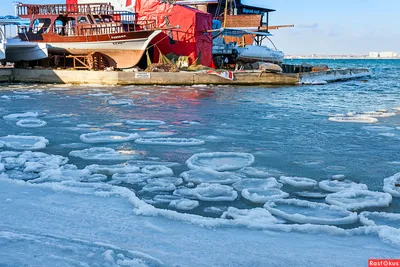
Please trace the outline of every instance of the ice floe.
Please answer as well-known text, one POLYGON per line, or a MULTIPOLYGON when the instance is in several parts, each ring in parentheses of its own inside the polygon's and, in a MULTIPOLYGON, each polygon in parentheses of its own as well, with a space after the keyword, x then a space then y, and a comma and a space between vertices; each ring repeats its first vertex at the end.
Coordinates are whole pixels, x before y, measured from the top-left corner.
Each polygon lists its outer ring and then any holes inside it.
POLYGON ((178 177, 160 177, 156 178, 151 178, 147 179, 147 183, 151 184, 152 183, 171 183, 175 185, 175 186, 179 186, 179 185, 183 184, 183 179, 178 177))
POLYGON ((141 170, 142 173, 147 174, 150 178, 159 177, 172 176, 173 174, 173 170, 170 168, 163 165, 152 165, 148 166, 144 166, 141 170))
POLYGON ((80 150, 75 150, 70 152, 69 155, 74 157, 78 157, 83 159, 86 160, 97 160, 118 161, 129 160, 137 158, 139 156, 129 151, 117 151, 111 148, 101 147, 93 147, 95 148, 91 148, 80 150))
POLYGON ((140 137, 143 138, 157 138, 166 137, 174 135, 178 134, 176 133, 178 132, 168 131, 142 131, 144 132, 140 132, 140 137))
POLYGON ((24 113, 16 113, 3 116, 3 119, 8 120, 18 120, 32 118, 37 118, 39 115, 39 113, 35 112, 26 112, 24 113))
POLYGON ((121 106, 130 105, 134 105, 134 102, 132 100, 126 99, 110 99, 107 101, 108 105, 115 106, 121 106))
POLYGON ((23 119, 16 122, 16 125, 20 127, 31 128, 35 128, 42 127, 48 124, 46 123, 48 122, 38 119, 23 119))
POLYGON ((233 173, 229 172, 220 172, 210 169, 202 168, 204 169, 191 170, 181 173, 181 177, 187 182, 191 182, 196 184, 207 183, 230 184, 231 184, 241 179, 241 177, 233 173))
POLYGON ((193 138, 140 138, 134 141, 138 144, 153 145, 161 145, 180 146, 193 146, 202 145, 206 143, 204 142, 206 141, 193 138))
POLYGON ((117 173, 113 175, 112 176, 112 184, 126 183, 129 184, 146 184, 146 180, 149 179, 149 176, 143 173, 117 173))
POLYGON ((168 167, 172 167, 180 165, 179 163, 175 162, 158 161, 142 160, 131 160, 125 163, 128 165, 131 165, 139 167, 143 167, 153 165, 159 165, 168 167))
POLYGON ((132 141, 140 137, 139 136, 139 135, 135 133, 128 133, 113 131, 100 131, 98 132, 83 134, 80 137, 81 141, 87 143, 104 143, 121 142, 125 142, 132 141))
POLYGON ((155 203, 168 204, 175 200, 183 199, 179 196, 171 195, 157 195, 153 197, 152 201, 155 203))
POLYGON ((279 175, 283 175, 281 174, 283 173, 278 170, 272 169, 268 169, 252 167, 245 167, 241 169, 240 168, 239 172, 251 178, 268 178, 273 177, 279 175))
POLYGON ((319 182, 319 187, 324 190, 330 192, 337 192, 349 189, 368 190, 367 185, 363 184, 359 184, 351 181, 349 180, 337 181, 339 180, 324 180, 319 182))
POLYGON ((345 175, 341 174, 335 174, 337 175, 332 175, 331 178, 333 180, 343 181, 346 177, 345 175))
POLYGON ((280 183, 274 178, 260 179, 253 178, 255 179, 250 178, 246 178, 238 181, 231 185, 236 190, 240 192, 244 189, 255 188, 275 188, 279 189, 284 185, 280 183))
POLYGON ((231 187, 226 185, 212 184, 201 184, 194 188, 180 188, 174 191, 173 195, 177 195, 185 198, 202 200, 203 201, 232 201, 236 199, 238 195, 236 191, 231 187))
POLYGON ((236 223, 244 225, 260 226, 264 226, 270 224, 274 224, 281 223, 281 221, 274 217, 270 212, 265 209, 261 208, 245 209, 240 209, 233 207, 229 207, 227 211, 223 212, 221 218, 234 220, 236 223))
POLYGON ((280 179, 281 182, 298 188, 310 188, 314 187, 318 185, 318 182, 315 180, 309 178, 301 177, 295 177, 281 176, 280 179))
POLYGON ((398 173, 388 178, 384 179, 384 182, 383 191, 390 194, 394 197, 400 197, 400 173, 398 173))
POLYGON ((192 210, 198 207, 199 206, 199 202, 195 200, 186 199, 184 198, 180 198, 182 199, 172 200, 169 204, 169 205, 172 209, 173 208, 181 210, 192 210))
POLYGON ((241 169, 241 168, 246 167, 254 163, 254 155, 246 153, 226 152, 215 152, 213 153, 203 153, 195 154, 186 161, 186 165, 191 169, 208 168, 213 169, 217 171, 225 171, 241 169))
POLYGON ((366 190, 348 189, 350 190, 341 191, 336 193, 330 194, 326 197, 326 202, 330 204, 340 206, 347 209, 351 210, 355 210, 368 208, 387 207, 389 206, 392 200, 391 194, 385 193, 366 190))
POLYGON ((6 172, 6 173, 10 179, 21 180, 29 180, 38 178, 40 176, 38 173, 26 172, 18 170, 10 170, 6 172))
POLYGON ((355 223, 358 219, 357 213, 350 212, 343 208, 338 206, 330 205, 302 200, 292 199, 283 199, 266 203, 263 207, 274 215, 284 218, 284 219, 298 223, 309 224, 316 224, 339 225, 355 223))
POLYGON ((247 189, 243 189, 241 193, 242 197, 243 197, 251 202, 256 203, 260 203, 262 204, 267 202, 267 201, 286 198, 289 197, 289 194, 279 189, 275 188, 245 188, 247 189))
POLYGON ((369 212, 365 211, 360 213, 359 217, 362 224, 366 226, 387 226, 391 227, 398 228, 400 229, 400 214, 398 213, 375 212, 369 212))
POLYGON ((10 135, 6 136, 0 137, 0 143, 2 143, 8 148, 18 150, 37 150, 44 149, 49 142, 48 140, 43 137, 37 136, 29 136, 13 135, 10 135))
POLYGON ((88 169, 93 173, 95 173, 107 175, 112 175, 116 173, 133 173, 140 172, 140 168, 136 166, 134 166, 127 164, 106 165, 102 165, 94 164, 92 165, 91 165, 84 167, 88 169))
POLYGON ((359 123, 377 123, 378 121, 377 119, 372 117, 366 116, 344 116, 340 117, 338 116, 336 117, 329 117, 328 120, 334 122, 340 122, 359 123))
POLYGON ((149 183, 143 186, 142 191, 145 192, 164 192, 173 191, 177 188, 176 187, 173 183, 169 182, 151 182, 153 183, 149 183))
POLYGON ((137 120, 128 120, 125 122, 127 125, 136 126, 155 126, 164 125, 165 123, 164 121, 158 120, 151 120, 139 119, 137 120))
POLYGON ((358 116, 366 116, 376 118, 384 118, 391 117, 396 115, 396 113, 392 112, 383 111, 383 110, 381 111, 376 111, 364 112, 359 114, 355 114, 356 118, 358 116))
POLYGON ((301 191, 292 193, 300 197, 304 198, 317 199, 321 199, 325 198, 328 194, 329 193, 314 191, 301 191))

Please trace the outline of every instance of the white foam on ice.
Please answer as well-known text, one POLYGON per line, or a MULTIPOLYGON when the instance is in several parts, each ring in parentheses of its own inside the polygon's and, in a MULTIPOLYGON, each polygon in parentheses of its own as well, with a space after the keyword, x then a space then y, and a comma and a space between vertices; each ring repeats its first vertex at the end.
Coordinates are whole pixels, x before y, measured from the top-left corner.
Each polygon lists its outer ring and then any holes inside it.
POLYGON ((241 195, 246 199, 254 203, 260 203, 262 204, 267 202, 267 201, 286 198, 289 197, 289 194, 279 189, 275 188, 247 188, 242 190, 241 195))
POLYGON ((194 188, 180 188, 175 190, 173 194, 186 198, 192 199, 196 199, 204 201, 232 201, 236 199, 238 195, 236 191, 234 191, 232 187, 226 185, 214 184, 201 184, 194 188))
POLYGON ((357 116, 351 117, 353 116, 345 116, 341 117, 337 116, 339 117, 329 117, 328 120, 334 122, 339 122, 358 123, 377 123, 378 121, 377 119, 372 117, 366 116, 357 116))
POLYGON ((165 123, 164 121, 158 120, 152 120, 138 119, 136 120, 128 120, 125 122, 127 125, 136 126, 155 126, 164 125, 165 123))
POLYGON ((139 135, 135 133, 128 133, 113 131, 98 131, 98 132, 83 134, 80 137, 81 141, 86 143, 90 143, 94 144, 99 143, 108 143, 121 142, 125 142, 132 141, 140 137, 139 136, 139 135))
POLYGON ((107 175, 112 175, 116 173, 133 173, 140 172, 140 168, 138 167, 127 164, 106 165, 102 165, 95 164, 87 166, 85 168, 90 170, 93 173, 95 173, 107 175))
POLYGON ((337 181, 339 180, 324 180, 319 182, 319 187, 324 190, 330 192, 337 192, 349 189, 366 190, 368 189, 367 185, 363 184, 359 184, 351 181, 349 180, 337 181))
POLYGON ((144 166, 141 170, 141 172, 147 175, 152 178, 157 177, 173 176, 173 171, 171 168, 161 165, 150 165, 148 166, 144 166))
POLYGON ((212 153, 203 153, 195 154, 189 158, 186 162, 186 164, 190 169, 207 168, 213 169, 217 171, 225 171, 241 169, 241 168, 246 167, 254 163, 254 155, 246 153, 230 152, 214 152, 212 153))
POLYGON ((2 143, 8 148, 18 150, 37 150, 44 149, 49 142, 46 138, 38 136, 29 136, 13 135, 10 135, 6 136, 0 137, 0 143, 2 143))
POLYGON ((134 142, 138 144, 151 145, 161 145, 180 146, 194 146, 201 145, 205 144, 205 141, 203 140, 192 138, 139 138, 134 142))
POLYGON ((35 128, 42 127, 48 124, 46 123, 48 122, 38 119, 23 119, 16 122, 16 125, 20 127, 31 128, 35 128))
POLYGON ((101 147, 93 147, 95 148, 91 148, 80 150, 75 150, 70 152, 69 155, 74 157, 78 157, 85 160, 98 160, 117 161, 121 161, 134 159, 138 157, 139 156, 129 151, 117 151, 111 148, 101 147))
POLYGON ((369 212, 365 211, 360 213, 359 217, 362 224, 366 226, 387 226, 400 229, 400 214, 398 213, 375 212, 369 212))
POLYGON ((385 179, 384 178, 384 182, 383 191, 390 194, 394 197, 400 197, 400 173, 396 173, 396 174, 392 176, 385 179))
POLYGON ((392 196, 387 193, 378 192, 366 190, 348 189, 349 190, 341 191, 336 193, 330 194, 326 197, 326 202, 330 204, 340 206, 347 209, 352 210, 356 210, 368 208, 388 207, 392 200, 392 196))
POLYGON ((196 184, 207 183, 230 184, 231 184, 241 179, 241 177, 233 173, 229 172, 220 172, 210 169, 204 168, 203 168, 195 170, 191 170, 181 173, 181 177, 187 182, 191 182, 196 184))
POLYGON ((309 178, 301 177, 295 177, 281 176, 280 179, 281 182, 292 186, 298 188, 312 188, 317 186, 318 184, 319 183, 315 180, 309 178))
POLYGON ((278 216, 290 221, 306 224, 316 224, 339 225, 350 224, 355 223, 358 219, 357 213, 351 212, 341 207, 327 204, 295 199, 283 199, 266 203, 263 207, 274 215, 278 216))
POLYGON ((280 183, 274 178, 260 179, 253 178, 255 179, 247 178, 246 179, 242 179, 234 183, 232 186, 234 189, 240 192, 244 189, 255 188, 275 188, 279 189, 284 185, 280 183))
POLYGON ((39 115, 39 113, 35 112, 26 112, 24 113, 15 113, 3 116, 3 119, 6 120, 17 120, 31 118, 37 118, 39 115))
POLYGON ((192 210, 196 208, 200 205, 198 201, 182 198, 181 199, 173 200, 169 203, 169 207, 174 208, 179 210, 183 210, 187 211, 188 210, 192 210))
POLYGON ((229 207, 227 211, 223 212, 221 218, 234 220, 236 224, 254 227, 262 227, 266 225, 273 224, 282 223, 278 219, 273 216, 270 212, 265 209, 261 208, 245 209, 240 209, 233 207, 229 207))

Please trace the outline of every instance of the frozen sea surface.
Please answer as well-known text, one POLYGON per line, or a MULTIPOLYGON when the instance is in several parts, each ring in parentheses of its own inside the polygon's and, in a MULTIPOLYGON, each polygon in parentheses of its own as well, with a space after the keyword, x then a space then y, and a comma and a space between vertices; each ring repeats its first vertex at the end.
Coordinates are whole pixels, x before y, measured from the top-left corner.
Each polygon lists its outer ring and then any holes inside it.
MULTIPOLYGON (((400 212, 400 199, 397 195, 400 155, 400 114, 388 117, 379 116, 373 125, 354 123, 337 123, 327 120, 335 114, 359 114, 400 108, 398 77, 400 73, 400 64, 396 61, 334 61, 327 64, 338 67, 347 65, 372 67, 376 75, 365 82, 357 80, 319 86, 279 87, 268 88, 252 87, 141 87, 129 86, 113 87, 57 85, 0 85, 1 94, 9 97, 0 99, 0 189, 0 266, 48 266, 57 261, 62 266, 321 266, 365 266, 368 258, 396 258, 400 247, 400 233, 395 221, 373 214, 392 214, 395 219, 400 212), (290 199, 321 203, 324 211, 338 210, 325 205, 341 205, 365 195, 362 191, 354 198, 342 190, 348 189, 330 181, 333 176, 375 192, 389 192, 393 199, 384 205, 358 205, 353 212, 371 212, 369 219, 378 222, 364 227, 360 220, 339 226, 313 224, 313 220, 294 221, 269 212, 264 207, 265 201, 248 201, 255 198, 266 198, 272 190, 280 190, 290 199), (21 127, 15 124, 22 120, 47 122, 40 127, 21 127), (110 100, 127 100, 135 105, 111 105, 110 100), (203 140, 201 145, 191 146, 183 145, 189 140, 203 140), (322 181, 335 189, 326 191, 316 184, 322 181), (133 140, 139 136, 154 143, 142 144, 133 140), (102 141, 82 143, 81 136, 102 141), (33 146, 31 136, 45 145, 33 146)), ((324 215, 313 210, 292 205, 284 208, 286 213, 315 217, 324 215)))

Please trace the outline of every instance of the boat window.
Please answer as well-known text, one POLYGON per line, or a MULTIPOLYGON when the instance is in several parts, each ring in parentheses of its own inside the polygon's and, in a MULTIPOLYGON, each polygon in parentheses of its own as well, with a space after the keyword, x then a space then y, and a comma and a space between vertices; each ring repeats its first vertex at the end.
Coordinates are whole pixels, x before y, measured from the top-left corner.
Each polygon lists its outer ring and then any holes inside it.
POLYGON ((85 16, 82 16, 78 17, 78 23, 83 24, 84 23, 88 23, 87 17, 85 16))
POLYGON ((97 23, 101 23, 101 18, 97 16, 94 16, 95 22, 97 23))
POLYGON ((76 19, 71 17, 61 17, 61 16, 57 18, 54 23, 54 33, 63 36, 71 36, 75 35, 76 29, 76 19))
POLYGON ((32 32, 36 34, 37 33, 43 33, 47 32, 50 26, 51 22, 52 21, 48 18, 39 18, 41 19, 36 19, 33 21, 32 28, 32 32))

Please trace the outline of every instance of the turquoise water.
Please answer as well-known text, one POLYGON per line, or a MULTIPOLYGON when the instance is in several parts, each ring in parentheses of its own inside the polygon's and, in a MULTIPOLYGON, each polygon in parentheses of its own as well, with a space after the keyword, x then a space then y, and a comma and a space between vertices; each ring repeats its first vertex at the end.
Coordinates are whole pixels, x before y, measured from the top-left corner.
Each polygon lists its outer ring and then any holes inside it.
MULTIPOLYGON (((400 107, 399 89, 400 61, 392 60, 308 60, 307 63, 327 64, 331 67, 367 67, 373 70, 374 75, 366 81, 354 80, 320 86, 264 87, 240 87, 220 86, 172 87, 124 86, 120 87, 35 85, 0 85, 0 115, 32 111, 40 113, 39 118, 47 122, 46 126, 39 128, 22 128, 15 125, 15 121, 1 121, 0 136, 12 134, 42 136, 49 140, 49 145, 42 152, 69 157, 69 163, 81 168, 91 164, 116 164, 114 161, 85 160, 68 156, 71 150, 93 147, 106 147, 127 151, 142 160, 177 162, 172 168, 176 177, 188 169, 185 165, 186 160, 196 153, 211 152, 243 152, 253 154, 256 160, 252 166, 277 178, 281 175, 307 177, 320 181, 339 174, 354 182, 366 184, 370 190, 382 191, 383 179, 400 172, 400 129, 400 115, 388 118, 380 118, 377 124, 337 123, 328 121, 329 114, 372 111, 400 107), (133 142, 97 144, 82 144, 79 135, 100 130, 109 130, 142 134, 149 131, 169 132, 173 137, 194 138, 206 141, 204 145, 183 147, 171 146, 140 145, 133 142), (125 124, 125 120, 146 119, 165 121, 165 125, 140 127, 125 124), (131 100, 132 105, 110 105, 109 100, 131 100), (91 128, 79 126, 87 123, 91 128)), ((241 198, 231 202, 200 202, 200 206, 191 212, 207 216, 220 216, 220 214, 211 214, 204 211, 206 207, 215 206, 224 208, 231 206, 246 208, 262 207, 262 204, 253 204, 241 198)), ((136 191, 141 198, 148 200, 158 193, 142 193, 139 185, 121 184, 136 191)), ((399 200, 395 198, 390 207, 372 210, 400 212, 399 200)), ((285 185, 282 189, 291 194, 297 190, 285 185)), ((169 208, 160 204, 154 204, 158 207, 169 208)), ((304 61, 287 61, 291 63, 300 63, 304 61)))

